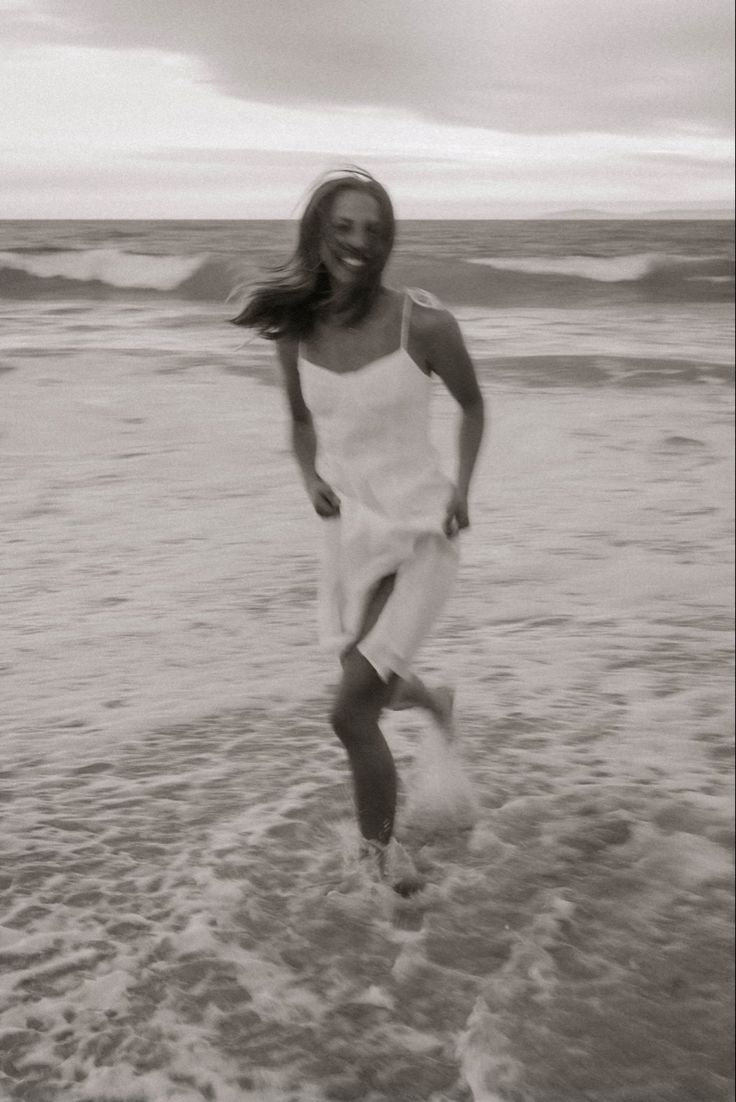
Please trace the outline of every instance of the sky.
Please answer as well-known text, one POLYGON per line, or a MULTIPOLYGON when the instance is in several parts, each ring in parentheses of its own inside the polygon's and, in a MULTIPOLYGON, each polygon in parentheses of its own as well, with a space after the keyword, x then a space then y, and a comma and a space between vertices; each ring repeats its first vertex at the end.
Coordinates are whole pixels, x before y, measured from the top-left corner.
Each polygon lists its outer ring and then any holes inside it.
POLYGON ((311 183, 327 169, 355 163, 374 173, 388 187, 400 218, 532 217, 562 210, 596 208, 623 214, 672 208, 698 211, 733 206, 733 17, 731 0, 0 0, 0 218, 293 218, 311 183))

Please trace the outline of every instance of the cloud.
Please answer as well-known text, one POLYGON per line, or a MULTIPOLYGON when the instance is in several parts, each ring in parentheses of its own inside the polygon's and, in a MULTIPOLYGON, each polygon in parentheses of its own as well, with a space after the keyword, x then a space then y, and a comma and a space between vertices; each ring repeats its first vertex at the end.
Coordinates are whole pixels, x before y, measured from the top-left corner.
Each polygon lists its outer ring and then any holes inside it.
POLYGON ((516 133, 564 133, 569 132, 730 134, 732 114, 732 7, 728 0, 493 0, 208 0, 126 0, 39 0, 33 20, 23 7, 6 20, 8 36, 17 40, 62 41, 116 48, 142 47, 182 54, 202 61, 202 78, 230 96, 250 101, 289 106, 372 106, 398 109, 437 120, 516 133))

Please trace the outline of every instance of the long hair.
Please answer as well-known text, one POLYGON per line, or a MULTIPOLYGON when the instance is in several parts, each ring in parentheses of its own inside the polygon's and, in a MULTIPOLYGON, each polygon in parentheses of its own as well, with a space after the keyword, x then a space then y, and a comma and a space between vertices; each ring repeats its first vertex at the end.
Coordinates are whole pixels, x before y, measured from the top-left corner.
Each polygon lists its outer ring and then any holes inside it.
MULTIPOLYGON (((300 220, 296 247, 291 257, 284 263, 273 267, 274 276, 256 286, 238 315, 231 320, 233 324, 254 328, 260 335, 270 340, 285 338, 303 339, 310 334, 317 320, 327 314, 332 304, 333 294, 327 271, 320 257, 320 247, 329 225, 329 216, 336 197, 342 190, 359 190, 376 199, 380 214, 385 258, 390 252, 395 238, 395 219, 391 200, 382 185, 367 171, 352 166, 328 174, 314 185, 300 220)), ((351 294, 341 315, 346 324, 357 323, 368 314, 380 290, 382 272, 378 270, 351 294)))

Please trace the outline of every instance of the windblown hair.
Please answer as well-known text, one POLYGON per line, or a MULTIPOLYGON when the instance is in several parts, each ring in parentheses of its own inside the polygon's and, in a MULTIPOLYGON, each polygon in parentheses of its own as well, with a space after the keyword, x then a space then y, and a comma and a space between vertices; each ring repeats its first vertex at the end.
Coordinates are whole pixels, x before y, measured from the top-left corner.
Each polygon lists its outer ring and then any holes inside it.
MULTIPOLYGON (((287 261, 270 269, 276 274, 271 278, 257 285, 238 315, 231 320, 233 324, 250 327, 270 341, 284 338, 303 339, 310 334, 317 320, 330 312, 333 295, 327 271, 320 257, 320 246, 329 228, 329 217, 336 197, 342 190, 357 190, 372 196, 377 202, 381 217, 385 255, 389 255, 395 238, 395 219, 390 197, 380 183, 366 171, 355 166, 330 173, 313 187, 300 221, 296 249, 287 261)), ((366 316, 380 290, 382 273, 378 270, 369 281, 356 289, 340 316, 345 324, 355 324, 366 316)))

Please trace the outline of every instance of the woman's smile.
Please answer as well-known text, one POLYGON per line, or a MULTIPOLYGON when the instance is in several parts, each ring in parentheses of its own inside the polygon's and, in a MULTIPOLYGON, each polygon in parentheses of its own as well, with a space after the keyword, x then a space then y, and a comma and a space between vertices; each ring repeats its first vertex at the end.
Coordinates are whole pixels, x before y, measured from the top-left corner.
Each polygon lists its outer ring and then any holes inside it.
POLYGON ((360 270, 365 266, 366 262, 364 259, 358 258, 351 256, 346 255, 337 258, 345 265, 354 270, 360 270))

